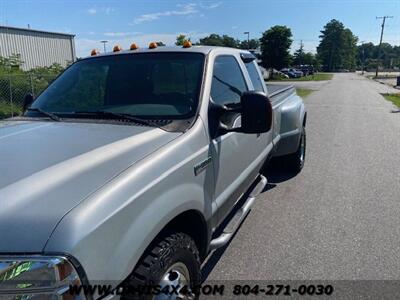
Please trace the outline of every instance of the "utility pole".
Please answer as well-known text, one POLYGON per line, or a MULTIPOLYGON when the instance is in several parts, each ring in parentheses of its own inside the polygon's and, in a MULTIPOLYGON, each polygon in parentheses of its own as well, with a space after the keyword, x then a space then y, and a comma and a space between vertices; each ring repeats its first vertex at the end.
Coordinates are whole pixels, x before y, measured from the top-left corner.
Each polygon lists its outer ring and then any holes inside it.
POLYGON ((247 34, 247 39, 248 43, 247 47, 249 51, 250 49, 250 42, 249 44, 250 40, 250 33, 251 32, 247 31, 243 33, 246 34, 247 34))
POLYGON ((107 40, 104 40, 100 42, 103 43, 104 53, 106 53, 106 44, 108 41, 107 40))
POLYGON ((376 73, 375 77, 379 76, 378 75, 379 64, 380 60, 381 52, 381 46, 383 38, 384 29, 385 25, 385 22, 387 18, 393 18, 393 16, 382 16, 380 17, 376 17, 376 19, 383 19, 382 23, 381 28, 380 42, 378 48, 378 55, 377 60, 376 73))
POLYGON ((299 60, 299 65, 302 65, 303 64, 303 60, 302 60, 304 55, 304 51, 303 50, 304 46, 302 40, 300 40, 300 49, 299 53, 300 51, 299 55, 300 53, 299 60))

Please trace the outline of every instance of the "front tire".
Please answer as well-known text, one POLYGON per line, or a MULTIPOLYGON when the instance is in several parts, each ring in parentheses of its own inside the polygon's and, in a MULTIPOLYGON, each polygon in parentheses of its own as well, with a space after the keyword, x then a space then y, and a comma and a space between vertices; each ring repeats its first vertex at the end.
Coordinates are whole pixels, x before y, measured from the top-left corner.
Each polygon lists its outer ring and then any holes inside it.
POLYGON ((145 253, 132 273, 125 283, 127 292, 120 298, 124 300, 139 299, 198 299, 190 290, 201 284, 200 259, 198 250, 192 238, 183 233, 172 233, 163 235, 155 241, 145 253), (162 293, 155 295, 150 295, 146 292, 147 295, 141 295, 129 293, 134 288, 155 286, 164 287, 170 288, 178 285, 190 288, 179 289, 179 295, 172 293, 169 295, 162 293))

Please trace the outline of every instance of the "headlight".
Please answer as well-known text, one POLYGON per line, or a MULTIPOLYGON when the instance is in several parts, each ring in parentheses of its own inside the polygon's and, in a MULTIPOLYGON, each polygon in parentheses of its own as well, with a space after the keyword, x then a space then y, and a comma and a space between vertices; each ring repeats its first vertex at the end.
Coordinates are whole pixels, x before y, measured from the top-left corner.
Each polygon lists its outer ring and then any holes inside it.
POLYGON ((0 300, 19 300, 32 299, 36 300, 57 299, 57 300, 86 299, 78 295, 72 295, 69 291, 70 285, 81 285, 81 281, 74 267, 67 258, 62 257, 26 256, 26 257, 0 256, 0 300))

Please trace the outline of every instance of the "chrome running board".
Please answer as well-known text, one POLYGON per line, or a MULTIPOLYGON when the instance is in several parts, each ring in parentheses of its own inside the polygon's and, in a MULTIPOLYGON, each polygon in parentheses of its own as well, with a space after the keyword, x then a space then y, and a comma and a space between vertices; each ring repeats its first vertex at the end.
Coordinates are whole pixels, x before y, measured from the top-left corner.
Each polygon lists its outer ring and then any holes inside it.
POLYGON ((260 180, 258 184, 254 188, 247 199, 243 205, 235 214, 224 229, 224 231, 217 237, 211 240, 210 245, 210 251, 214 250, 223 246, 228 243, 235 233, 243 221, 250 211, 252 206, 254 203, 256 198, 263 190, 267 184, 267 180, 265 176, 260 175, 260 180))

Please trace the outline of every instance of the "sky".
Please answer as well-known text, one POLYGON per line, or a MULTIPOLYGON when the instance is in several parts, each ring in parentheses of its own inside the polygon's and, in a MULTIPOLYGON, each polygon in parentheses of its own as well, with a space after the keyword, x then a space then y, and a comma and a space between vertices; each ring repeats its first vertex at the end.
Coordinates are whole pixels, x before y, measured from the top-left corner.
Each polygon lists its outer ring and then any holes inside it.
POLYGON ((242 33, 249 30, 251 38, 261 38, 262 32, 275 25, 285 25, 291 28, 293 36, 292 52, 298 48, 302 40, 306 51, 315 52, 319 41, 319 35, 324 25, 332 19, 338 19, 358 37, 360 41, 378 43, 380 34, 382 20, 375 17, 387 15, 395 17, 386 21, 384 41, 396 45, 400 45, 400 0, 226 0, 129 0, 104 1, 72 0, 0 0, 0 24, 17 27, 25 27, 29 26, 33 29, 70 33, 75 34, 76 51, 79 57, 88 56, 92 49, 97 48, 103 51, 102 40, 107 40, 108 52, 116 43, 127 49, 133 41, 142 47, 146 47, 150 41, 162 41, 168 45, 173 45, 178 34, 185 34, 195 41, 212 33, 226 34, 242 40, 248 38, 242 33))

